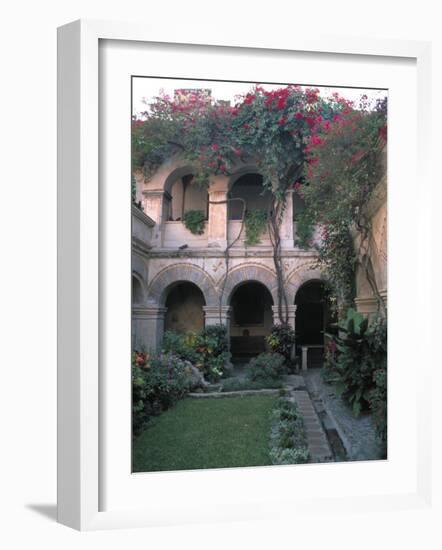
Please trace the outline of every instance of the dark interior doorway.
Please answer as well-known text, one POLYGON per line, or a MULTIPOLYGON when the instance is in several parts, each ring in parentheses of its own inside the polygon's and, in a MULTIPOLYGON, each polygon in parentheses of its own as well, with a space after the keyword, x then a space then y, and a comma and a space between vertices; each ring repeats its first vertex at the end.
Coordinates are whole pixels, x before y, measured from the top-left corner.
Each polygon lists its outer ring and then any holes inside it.
POLYGON ((235 359, 244 359, 255 356, 265 351, 265 338, 270 332, 272 325, 272 308, 273 302, 271 294, 265 286, 258 282, 251 281, 242 284, 235 290, 231 298, 231 314, 230 329, 231 353, 235 359))
POLYGON ((189 282, 179 282, 172 286, 168 293, 165 305, 167 309, 165 317, 165 330, 172 330, 179 333, 184 333, 190 331, 200 331, 204 326, 204 314, 203 307, 205 304, 204 296, 200 289, 194 284, 189 282))
POLYGON ((324 337, 326 329, 326 291, 323 283, 319 281, 312 281, 304 284, 297 292, 295 301, 296 307, 296 354, 301 357, 302 346, 309 346, 308 355, 308 359, 309 367, 319 367, 323 365, 324 343, 324 337))

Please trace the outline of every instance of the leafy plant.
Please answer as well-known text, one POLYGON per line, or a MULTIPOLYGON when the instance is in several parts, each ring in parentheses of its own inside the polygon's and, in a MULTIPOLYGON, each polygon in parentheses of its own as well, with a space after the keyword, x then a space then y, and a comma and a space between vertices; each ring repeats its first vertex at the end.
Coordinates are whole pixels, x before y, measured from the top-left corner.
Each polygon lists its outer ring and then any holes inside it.
POLYGON ((289 325, 283 324, 274 325, 269 335, 267 336, 266 341, 269 347, 272 352, 281 354, 285 359, 286 361, 290 361, 292 354, 293 347, 295 343, 295 331, 289 325))
POLYGON ((225 325, 214 325, 208 327, 197 333, 193 332, 189 332, 185 334, 178 334, 172 331, 166 331, 163 339, 163 343, 162 347, 165 352, 173 352, 181 358, 189 361, 202 371, 205 378, 211 382, 216 382, 223 376, 230 360, 230 354, 228 350, 227 331, 225 325))
POLYGON ((173 405, 190 390, 190 364, 171 353, 152 356, 146 353, 134 352, 132 358, 132 408, 133 430, 135 436, 142 431, 150 417, 157 415, 173 405))
POLYGON ((279 398, 272 412, 272 425, 270 441, 270 457, 273 464, 295 464, 308 462, 310 457, 303 419, 296 404, 283 398, 279 398))
POLYGON ((369 325, 369 320, 350 307, 343 325, 339 325, 339 336, 328 336, 333 338, 336 344, 337 354, 334 363, 328 366, 328 380, 334 383, 337 390, 350 405, 355 416, 359 415, 362 410, 368 410, 370 403, 370 397, 375 386, 374 373, 380 368, 386 368, 387 348, 386 320, 382 318, 376 319, 369 325))
POLYGON ((200 235, 204 233, 205 224, 206 218, 206 214, 201 210, 189 210, 184 213, 183 220, 185 227, 193 234, 200 235))
POLYGON ((386 444, 387 438, 387 371, 386 364, 385 364, 373 372, 374 387, 369 397, 370 407, 372 411, 376 428, 377 434, 383 443, 386 444))
POLYGON ((278 353, 262 353, 250 361, 248 367, 248 378, 253 381, 268 380, 278 380, 286 372, 284 356, 278 353))
POLYGON ((264 210, 258 209, 248 210, 246 213, 244 222, 245 226, 246 237, 245 242, 247 245, 252 246, 260 243, 260 237, 264 231, 266 227, 267 223, 267 214, 264 210))

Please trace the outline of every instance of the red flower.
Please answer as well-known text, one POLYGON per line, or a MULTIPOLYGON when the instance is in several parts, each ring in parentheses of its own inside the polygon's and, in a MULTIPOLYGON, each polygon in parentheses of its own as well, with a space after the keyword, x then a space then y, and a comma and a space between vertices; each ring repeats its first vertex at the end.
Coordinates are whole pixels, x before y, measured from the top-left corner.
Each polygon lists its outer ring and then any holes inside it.
POLYGON ((284 108, 286 104, 286 98, 284 97, 280 97, 277 104, 277 109, 280 110, 284 109, 284 108))
POLYGON ((319 145, 320 145, 324 142, 323 141, 318 135, 313 135, 311 139, 311 143, 316 146, 319 145))
POLYGON ((298 112, 295 114, 295 118, 299 120, 303 118, 303 117, 302 113, 298 112))
POLYGON ((219 146, 217 144, 213 144, 212 147, 213 151, 217 151, 219 150, 219 146))
POLYGON ((284 125, 286 121, 286 117, 281 117, 278 121, 278 125, 284 125))
POLYGON ((224 165, 220 165, 220 170, 224 172, 225 170, 226 172, 226 166, 224 165))
POLYGON ((243 125, 244 130, 245 129, 249 129, 250 127, 250 125, 246 123, 244 124, 243 125))

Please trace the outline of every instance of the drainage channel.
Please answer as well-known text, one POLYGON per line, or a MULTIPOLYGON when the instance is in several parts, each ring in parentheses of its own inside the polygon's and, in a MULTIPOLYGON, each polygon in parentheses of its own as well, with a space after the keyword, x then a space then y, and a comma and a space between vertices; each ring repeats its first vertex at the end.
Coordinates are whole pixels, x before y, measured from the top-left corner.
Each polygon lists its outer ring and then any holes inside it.
POLYGON ((322 425, 329 443, 335 462, 347 461, 348 459, 347 453, 339 434, 331 420, 324 409, 320 410, 316 407, 316 403, 314 401, 314 406, 322 425))

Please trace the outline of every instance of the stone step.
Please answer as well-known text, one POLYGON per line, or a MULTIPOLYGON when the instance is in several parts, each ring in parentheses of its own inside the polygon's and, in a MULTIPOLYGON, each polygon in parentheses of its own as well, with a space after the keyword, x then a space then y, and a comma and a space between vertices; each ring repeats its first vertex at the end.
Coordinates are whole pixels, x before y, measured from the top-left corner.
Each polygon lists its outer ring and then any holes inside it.
POLYGON ((310 397, 307 391, 299 390, 293 390, 290 395, 290 400, 296 402, 300 412, 304 419, 304 423, 310 454, 310 462, 328 462, 333 460, 333 456, 325 433, 311 401, 310 397))

